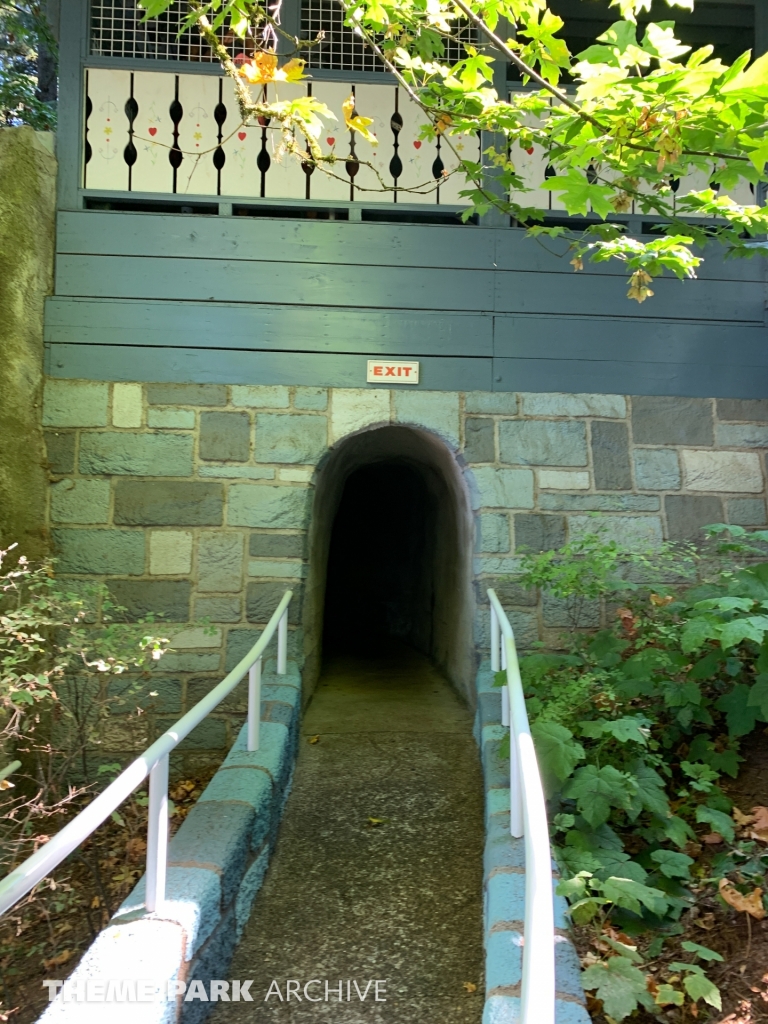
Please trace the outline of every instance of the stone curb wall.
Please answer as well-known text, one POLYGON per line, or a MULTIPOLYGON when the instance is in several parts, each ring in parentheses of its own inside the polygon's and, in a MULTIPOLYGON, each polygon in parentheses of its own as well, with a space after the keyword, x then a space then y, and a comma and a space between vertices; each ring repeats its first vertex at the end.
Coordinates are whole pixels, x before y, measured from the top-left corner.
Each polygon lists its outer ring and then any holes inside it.
MULTIPOLYGON (((48 513, 59 574, 73 580, 103 580, 116 600, 134 619, 153 610, 173 629, 173 651, 161 661, 151 687, 159 693, 144 722, 157 733, 195 703, 249 649, 286 587, 294 589, 288 650, 298 662, 317 647, 317 637, 304 636, 302 611, 309 570, 308 539, 316 477, 334 446, 350 435, 392 423, 430 431, 445 443, 463 474, 474 517, 475 646, 488 650, 487 586, 494 586, 508 611, 521 651, 538 639, 554 647, 571 617, 563 602, 525 591, 515 582, 522 550, 546 550, 595 530, 596 512, 608 538, 635 548, 695 537, 702 526, 716 521, 756 527, 766 524, 768 401, 609 395, 324 388, 246 385, 112 383, 48 378, 43 415, 51 477, 48 513), (207 617, 214 632, 193 626, 207 617)), ((243 709, 223 706, 179 753, 191 762, 218 760, 235 738, 243 709)), ((106 755, 130 750, 134 737, 121 738, 117 717, 102 745, 106 755)), ((596 602, 584 608, 584 627, 604 624, 607 610, 596 602)))
MULTIPOLYGON (((483 661, 477 675, 478 708, 475 723, 475 735, 481 750, 485 789, 486 819, 486 838, 484 860, 484 937, 486 953, 486 999, 482 1021, 486 1024, 519 1024, 525 901, 525 858, 524 839, 514 839, 510 834, 509 759, 499 757, 499 747, 506 730, 501 725, 501 690, 495 687, 489 661, 483 661)), ((567 904, 563 897, 554 895, 556 940, 555 957, 556 983, 556 1024, 589 1024, 590 1020, 580 979, 580 965, 577 953, 568 935, 567 904)))
POLYGON ((210 979, 227 979, 231 959, 264 878, 289 790, 296 753, 301 706, 301 678, 295 662, 289 662, 287 675, 275 676, 273 663, 266 666, 263 689, 277 691, 290 712, 285 723, 261 719, 260 750, 248 753, 245 724, 223 763, 169 844, 166 902, 161 911, 149 914, 144 911, 145 877, 141 879, 114 916, 109 926, 99 934, 58 996, 39 1019, 40 1024, 101 1024, 107 1011, 110 1021, 120 1024, 201 1024, 213 1005, 200 1000, 182 1001, 110 1002, 107 1009, 103 1002, 66 1001, 67 995, 88 982, 115 979, 154 980, 167 989, 168 982, 201 980, 209 991, 210 979))

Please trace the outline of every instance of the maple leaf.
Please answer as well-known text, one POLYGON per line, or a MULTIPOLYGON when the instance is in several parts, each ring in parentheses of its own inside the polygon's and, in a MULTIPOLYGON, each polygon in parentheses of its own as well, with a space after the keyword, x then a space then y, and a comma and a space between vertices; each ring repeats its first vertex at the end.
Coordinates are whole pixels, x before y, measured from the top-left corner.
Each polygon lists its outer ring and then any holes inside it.
POLYGON ((722 898, 732 907, 740 912, 745 912, 757 920, 765 919, 766 914, 762 898, 762 889, 756 887, 749 896, 743 896, 727 879, 721 878, 719 884, 719 892, 722 898))
POLYGON ((368 130, 368 126, 373 123, 373 119, 361 116, 355 112, 355 99, 354 94, 352 94, 342 103, 342 110, 345 122, 351 131, 356 131, 362 135, 371 144, 376 145, 378 141, 376 137, 368 130))

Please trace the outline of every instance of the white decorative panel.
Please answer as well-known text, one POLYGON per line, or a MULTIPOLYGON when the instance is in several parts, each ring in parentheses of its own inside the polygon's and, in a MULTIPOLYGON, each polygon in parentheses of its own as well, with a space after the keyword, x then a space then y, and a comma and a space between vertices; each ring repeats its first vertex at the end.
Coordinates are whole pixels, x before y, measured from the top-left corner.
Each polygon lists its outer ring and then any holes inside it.
POLYGON ((362 202, 375 203, 392 203, 395 195, 392 191, 382 191, 382 185, 376 172, 387 185, 392 185, 391 162, 394 155, 393 134, 391 124, 391 116, 395 109, 396 86, 392 85, 357 84, 355 88, 356 108, 359 115, 374 119, 368 130, 379 140, 376 146, 359 137, 355 147, 360 160, 370 161, 376 169, 361 165, 355 179, 355 199, 362 202))
MULTIPOLYGON (((441 146, 441 158, 447 171, 451 171, 458 166, 459 160, 468 160, 474 162, 480 162, 481 152, 479 135, 473 134, 456 134, 449 136, 451 145, 444 139, 441 146)), ((441 205, 467 205, 467 200, 459 195, 460 191, 473 186, 467 182, 466 175, 460 171, 449 176, 439 188, 439 201, 441 205)))
POLYGON ((351 184, 345 165, 346 160, 350 153, 351 133, 347 128, 343 116, 342 105, 352 92, 352 86, 348 83, 312 81, 312 95, 324 103, 337 117, 336 121, 326 122, 326 129, 321 135, 319 141, 324 154, 335 154, 340 160, 329 169, 337 177, 332 177, 316 168, 310 177, 310 199, 349 201, 352 195, 351 184))
POLYGON ((220 126, 217 122, 217 111, 220 119, 222 137, 229 122, 237 120, 223 103, 220 107, 221 78, 201 75, 181 75, 179 79, 178 97, 183 112, 178 127, 178 145, 184 155, 183 161, 177 172, 177 192, 184 194, 217 195, 219 191, 219 171, 216 166, 216 152, 219 146, 220 126))
POLYGON ((228 116, 225 125, 225 139, 222 146, 225 156, 225 161, 221 173, 221 195, 248 197, 261 197, 261 174, 257 165, 257 159, 261 149, 262 129, 257 125, 251 126, 243 124, 233 82, 229 79, 225 79, 223 88, 224 102, 227 108, 228 116))
POLYGON ((407 95, 403 90, 399 88, 398 111, 404 125, 397 136, 399 157, 403 168, 397 183, 402 188, 418 188, 417 192, 402 192, 398 194, 398 203, 416 203, 434 205, 438 202, 432 168, 437 156, 436 143, 418 138, 421 128, 425 121, 424 113, 407 95))
POLYGON ((121 70, 89 69, 88 74, 88 106, 86 112, 86 159, 84 175, 84 187, 126 192, 129 187, 129 169, 124 158, 124 151, 129 139, 125 106, 130 97, 130 72, 121 70))
MULTIPOLYGON (((304 199, 306 195, 306 175, 299 160, 293 155, 282 150, 282 132, 280 128, 269 127, 264 134, 264 140, 262 161, 265 165, 267 156, 269 160, 268 167, 264 177, 265 197, 272 198, 304 199)), ((270 103, 296 99, 307 94, 307 83, 277 83, 267 87, 267 96, 270 103)), ((305 146, 304 139, 299 139, 300 145, 305 146)))
POLYGON ((170 115, 170 109, 175 97, 175 84, 176 76, 157 72, 142 72, 133 74, 133 96, 139 110, 133 124, 136 161, 131 170, 131 191, 169 193, 173 192, 173 170, 169 157, 173 141, 173 126, 170 115))

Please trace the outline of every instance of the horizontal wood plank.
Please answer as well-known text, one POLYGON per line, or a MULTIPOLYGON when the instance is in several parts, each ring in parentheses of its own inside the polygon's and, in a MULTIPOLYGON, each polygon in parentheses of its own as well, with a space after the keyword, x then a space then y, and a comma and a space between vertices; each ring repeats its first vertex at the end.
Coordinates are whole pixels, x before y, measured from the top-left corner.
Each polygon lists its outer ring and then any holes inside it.
POLYGON ((219 303, 53 298, 46 301, 45 340, 56 343, 203 348, 251 349, 403 356, 491 356, 493 351, 493 316, 461 313, 450 314, 416 311, 380 311, 320 308, 307 306, 233 305, 219 303))
POLYGON ((490 311, 493 307, 494 276, 491 272, 478 271, 392 267, 384 273, 377 267, 195 259, 182 261, 169 258, 59 255, 56 267, 56 294, 61 295, 118 298, 201 300, 210 302, 381 308, 392 310, 400 309, 490 311))
MULTIPOLYGON (((496 316, 494 326, 494 356, 523 359, 552 360, 583 360, 588 363, 611 362, 631 368, 642 364, 677 365, 700 375, 706 366, 718 366, 728 362, 731 374, 744 374, 748 368, 768 366, 768 328, 733 324, 664 322, 642 323, 625 320, 606 321, 599 318, 539 316, 510 317, 496 316)), ((766 370, 762 369, 762 385, 765 390, 766 370)), ((711 387, 716 387, 713 370, 711 387)), ((713 390, 701 394, 716 394, 713 390)))
MULTIPOLYGON (((131 346, 55 344, 48 346, 46 362, 49 376, 62 378, 119 381, 306 385, 326 387, 366 387, 366 356, 310 353, 135 347, 131 346)), ((421 360, 419 387, 424 390, 492 390, 492 359, 486 358, 472 359, 429 357, 421 360)))

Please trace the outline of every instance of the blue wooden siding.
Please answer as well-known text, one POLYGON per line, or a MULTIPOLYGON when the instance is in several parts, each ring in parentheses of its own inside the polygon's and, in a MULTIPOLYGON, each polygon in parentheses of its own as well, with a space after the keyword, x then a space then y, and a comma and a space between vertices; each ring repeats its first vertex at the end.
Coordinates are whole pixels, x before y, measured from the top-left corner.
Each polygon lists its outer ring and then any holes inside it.
POLYGON ((65 210, 58 217, 56 292, 47 308, 48 371, 55 376, 112 379, 249 382, 364 386, 366 358, 383 354, 421 359, 423 388, 609 392, 758 398, 768 393, 768 329, 765 324, 765 272, 763 260, 727 261, 714 249, 696 281, 658 280, 654 298, 639 306, 627 299, 623 267, 609 264, 574 274, 561 242, 541 244, 518 229, 467 226, 388 224, 65 210))

